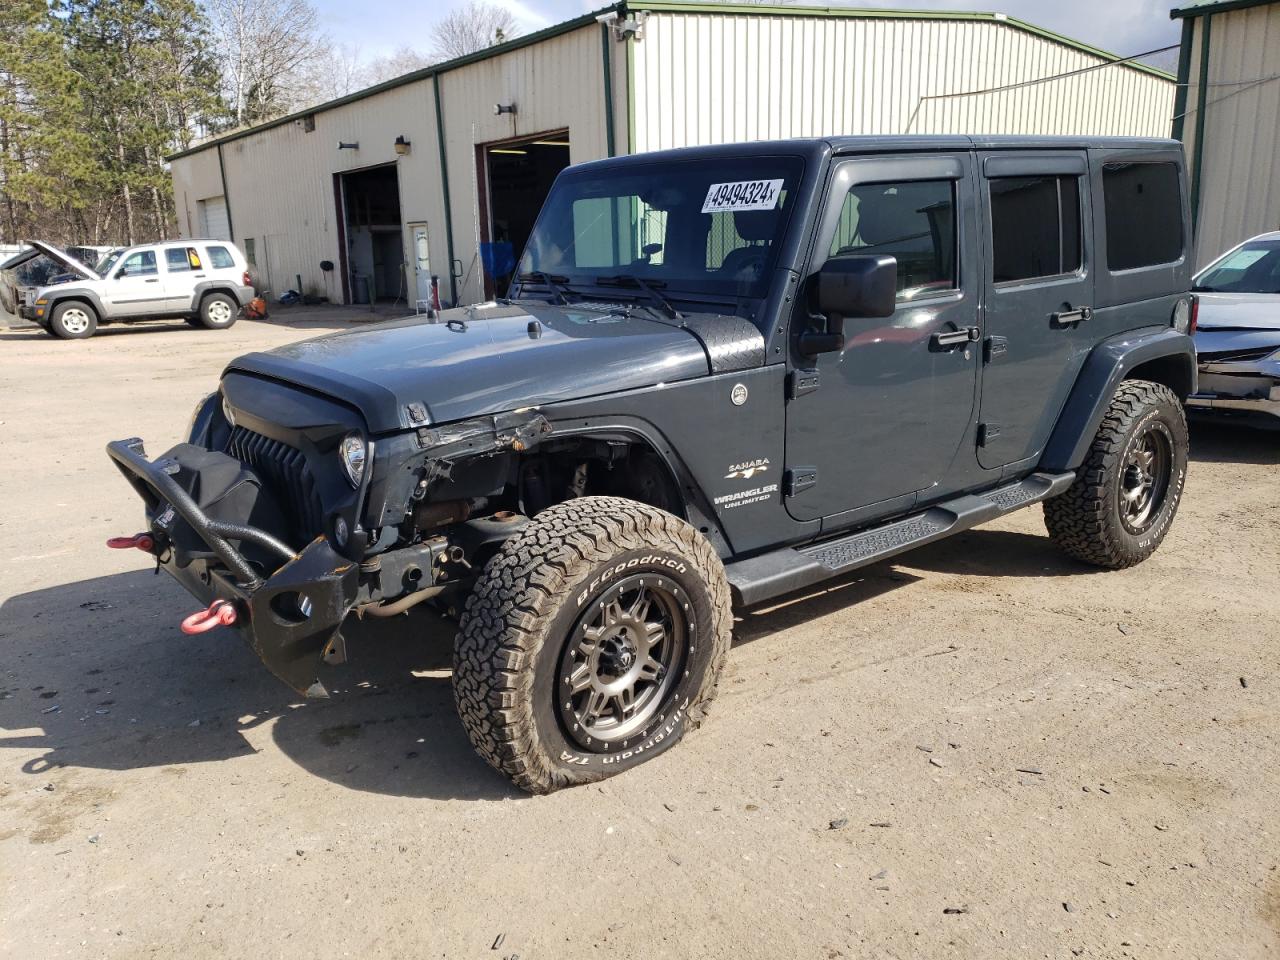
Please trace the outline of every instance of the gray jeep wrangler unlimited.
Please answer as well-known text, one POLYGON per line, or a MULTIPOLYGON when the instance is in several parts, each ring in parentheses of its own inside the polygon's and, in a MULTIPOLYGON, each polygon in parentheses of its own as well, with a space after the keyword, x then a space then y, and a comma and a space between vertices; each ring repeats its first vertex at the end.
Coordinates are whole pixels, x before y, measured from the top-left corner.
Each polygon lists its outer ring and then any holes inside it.
POLYGON ((453 689, 465 728, 479 753, 526 791, 542 792, 611 775, 659 754, 704 718, 730 647, 733 603, 753 604, 895 555, 1042 500, 1050 539, 1078 561, 1118 569, 1145 560, 1166 536, 1183 490, 1189 440, 1181 403, 1196 387, 1189 304, 1188 214, 1180 144, 1161 140, 928 137, 828 139, 707 147, 605 160, 567 169, 554 184, 505 300, 343 333, 235 359, 195 416, 189 439, 150 462, 138 438, 110 443, 108 452, 146 503, 147 530, 112 545, 142 548, 207 607, 183 622, 188 633, 233 623, 276 675, 302 693, 326 696, 321 676, 347 657, 340 626, 348 615, 393 617, 426 602, 458 617, 453 689))

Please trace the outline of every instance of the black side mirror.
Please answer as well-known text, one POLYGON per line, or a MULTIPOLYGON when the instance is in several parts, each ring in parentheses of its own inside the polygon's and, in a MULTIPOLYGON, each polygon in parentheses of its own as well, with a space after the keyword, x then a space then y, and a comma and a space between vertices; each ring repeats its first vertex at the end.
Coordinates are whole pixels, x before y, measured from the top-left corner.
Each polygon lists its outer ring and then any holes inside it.
POLYGON ((825 330, 803 333, 800 339, 801 351, 811 355, 842 350, 844 346, 844 322, 846 318, 884 318, 892 315, 896 310, 897 282, 897 262, 895 257, 882 255, 855 255, 829 258, 813 278, 813 297, 816 310, 825 317, 825 330))

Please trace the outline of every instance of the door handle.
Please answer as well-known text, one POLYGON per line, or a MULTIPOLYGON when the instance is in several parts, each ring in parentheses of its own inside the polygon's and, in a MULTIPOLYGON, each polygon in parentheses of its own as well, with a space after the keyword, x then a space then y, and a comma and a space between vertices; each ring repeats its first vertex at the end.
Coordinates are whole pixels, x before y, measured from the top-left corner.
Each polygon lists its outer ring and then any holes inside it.
POLYGON ((930 342, 931 348, 948 350, 974 342, 980 339, 980 330, 976 327, 965 327, 954 331, 934 333, 931 337, 930 342))
POLYGON ((159 283, 158 278, 152 278, 144 280, 147 283, 159 283))
POLYGON ((1092 308, 1088 306, 1082 306, 1075 309, 1051 313, 1050 319, 1055 327, 1067 327, 1091 319, 1092 315, 1092 308))
POLYGON ((194 279, 195 278, 204 278, 206 275, 202 273, 193 274, 194 279))

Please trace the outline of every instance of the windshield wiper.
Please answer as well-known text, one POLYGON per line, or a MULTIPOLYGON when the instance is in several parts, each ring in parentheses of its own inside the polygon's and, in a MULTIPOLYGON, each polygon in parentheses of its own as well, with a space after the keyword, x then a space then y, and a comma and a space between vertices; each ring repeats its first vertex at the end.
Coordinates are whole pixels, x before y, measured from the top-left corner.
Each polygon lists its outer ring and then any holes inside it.
POLYGON ((645 294, 656 304, 672 319, 683 321, 684 317, 676 307, 657 288, 666 284, 662 281, 647 281, 637 276, 629 274, 622 274, 614 276, 597 277, 595 282, 600 285, 627 287, 635 287, 645 294))
POLYGON ((567 285, 568 278, 560 275, 554 275, 541 271, 530 271, 516 275, 516 280, 522 284, 530 282, 537 282, 542 284, 555 294, 560 304, 569 305, 569 295, 574 293, 567 285))

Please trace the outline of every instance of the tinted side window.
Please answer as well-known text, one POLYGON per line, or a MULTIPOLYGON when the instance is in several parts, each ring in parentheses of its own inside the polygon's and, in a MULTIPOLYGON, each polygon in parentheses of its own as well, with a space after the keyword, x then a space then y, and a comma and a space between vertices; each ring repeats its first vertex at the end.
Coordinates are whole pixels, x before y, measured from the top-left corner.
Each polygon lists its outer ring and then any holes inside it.
POLYGON ((1170 162, 1112 162, 1104 165, 1103 180, 1106 224, 1107 262, 1109 270, 1118 271, 1174 262, 1182 258, 1183 246, 1180 183, 1177 166, 1170 162))
POLYGON ((229 269, 235 266, 232 256, 226 248, 221 246, 209 246, 207 250, 212 268, 215 269, 229 269))
POLYGON ((957 243, 956 239, 954 185, 948 180, 854 185, 846 196, 829 253, 830 257, 879 254, 895 256, 898 262, 898 300, 904 300, 956 288, 957 243))
POLYGON ((201 262, 196 248, 166 248, 165 255, 167 268, 169 273, 201 269, 201 262))
POLYGON ((156 254, 153 250, 144 250, 135 252, 127 257, 121 269, 121 276, 153 275, 158 273, 156 254))
POLYGON ((993 260, 993 282, 999 283, 1062 275, 1079 270, 1082 262, 1080 203, 1078 178, 1073 176, 1029 176, 991 179, 989 186, 991 209, 993 260))

